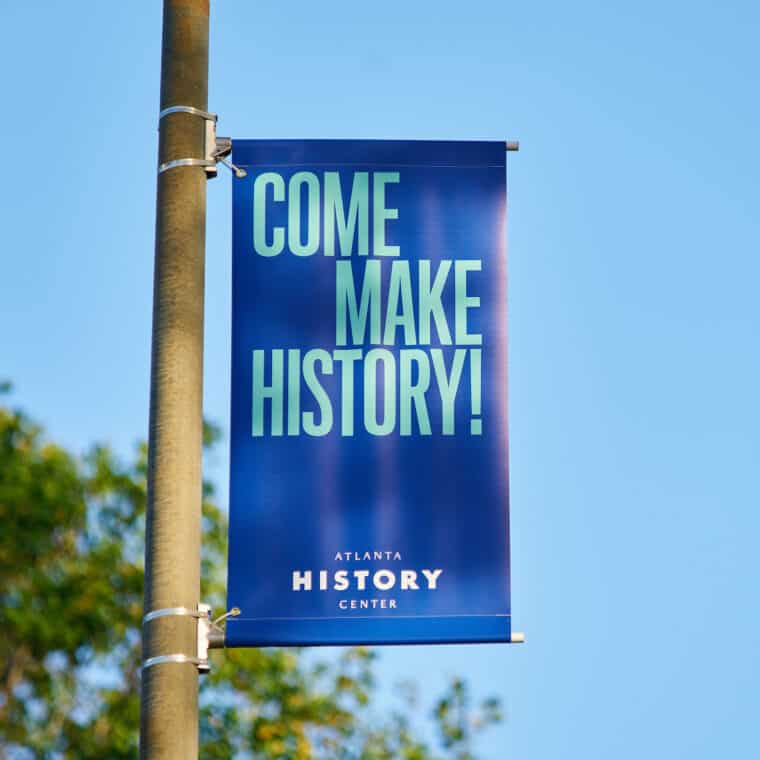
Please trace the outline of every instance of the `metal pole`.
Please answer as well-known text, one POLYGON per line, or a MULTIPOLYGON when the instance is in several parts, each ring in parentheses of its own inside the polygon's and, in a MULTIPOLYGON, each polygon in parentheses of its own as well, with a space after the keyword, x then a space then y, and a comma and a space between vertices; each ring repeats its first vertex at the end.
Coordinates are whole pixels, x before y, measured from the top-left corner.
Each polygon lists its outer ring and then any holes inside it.
MULTIPOLYGON (((203 329, 206 197, 206 174, 203 167, 185 165, 165 171, 158 176, 156 226, 145 570, 145 613, 175 607, 197 610, 200 591, 200 557, 203 329)), ((185 760, 198 757, 198 670, 192 662, 167 661, 142 670, 140 753, 142 760, 185 760)), ((160 109, 181 105, 207 111, 209 0, 164 0, 160 109)), ((170 615, 151 618, 143 627, 143 660, 157 656, 182 654, 194 658, 197 653, 197 621, 193 616, 170 615)), ((204 158, 206 122, 191 112, 174 112, 159 120, 159 165, 180 158, 204 158)))

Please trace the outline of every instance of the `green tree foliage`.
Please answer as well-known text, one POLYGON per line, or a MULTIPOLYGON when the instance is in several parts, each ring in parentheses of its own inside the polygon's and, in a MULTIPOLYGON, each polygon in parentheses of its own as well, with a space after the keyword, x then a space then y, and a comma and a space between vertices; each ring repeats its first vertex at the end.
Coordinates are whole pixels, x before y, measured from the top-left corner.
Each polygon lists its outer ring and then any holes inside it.
MULTIPOLYGON (((22 412, 0 405, 0 758, 63 758, 116 760, 136 757, 139 716, 139 671, 143 576, 142 554, 146 492, 146 446, 140 446, 135 462, 124 466, 106 447, 96 446, 82 459, 45 440, 41 429, 22 412)), ((498 704, 491 699, 472 709, 465 683, 456 679, 436 703, 431 724, 422 725, 423 740, 412 707, 417 698, 409 689, 398 705, 379 716, 373 704, 375 652, 364 648, 345 648, 337 658, 319 661, 311 651, 292 649, 213 650, 211 673, 201 678, 201 757, 213 760, 230 758, 364 760, 472 760, 471 735, 500 718, 498 704)), ((214 503, 212 486, 205 484, 203 508, 203 599, 223 610, 226 528, 224 516, 214 503)), ((207 425, 205 442, 210 445, 219 432, 207 425)))

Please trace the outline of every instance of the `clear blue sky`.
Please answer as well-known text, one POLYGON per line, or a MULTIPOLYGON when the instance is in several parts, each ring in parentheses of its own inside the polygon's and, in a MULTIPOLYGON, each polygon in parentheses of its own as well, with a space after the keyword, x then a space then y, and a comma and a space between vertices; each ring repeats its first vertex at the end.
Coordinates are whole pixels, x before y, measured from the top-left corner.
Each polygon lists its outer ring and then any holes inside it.
MULTIPOLYGON (((383 677, 414 677, 431 693, 449 672, 467 674, 479 694, 495 691, 505 700, 509 720, 480 745, 486 759, 750 758, 759 750, 756 728, 760 674, 757 541, 760 534, 760 351, 758 176, 758 93, 760 10, 751 2, 448 2, 320 3, 212 1, 210 107, 221 114, 220 132, 238 137, 520 138, 522 150, 509 156, 510 373, 514 622, 528 637, 528 645, 402 649, 383 652, 383 677)), ((0 128, 6 157, 0 204, 3 242, 0 264, 0 375, 15 382, 14 400, 47 425, 53 437, 80 450, 96 439, 109 440, 124 455, 147 428, 156 143, 161 15, 159 2, 16 3, 0 2, 5 114, 0 128)), ((226 427, 229 401, 230 178, 226 172, 209 186, 205 409, 226 427)), ((210 464, 226 502, 226 448, 210 464)))

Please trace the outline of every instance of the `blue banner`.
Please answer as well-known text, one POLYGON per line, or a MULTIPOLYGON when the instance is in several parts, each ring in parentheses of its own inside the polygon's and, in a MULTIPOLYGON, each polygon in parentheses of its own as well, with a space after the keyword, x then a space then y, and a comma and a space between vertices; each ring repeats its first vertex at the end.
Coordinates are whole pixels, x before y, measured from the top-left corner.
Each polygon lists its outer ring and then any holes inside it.
POLYGON ((233 179, 232 370, 228 608, 239 607, 241 615, 227 621, 226 646, 381 644, 509 641, 510 633, 508 505, 506 203, 505 143, 501 142, 237 140, 233 145, 233 161, 248 170, 245 179, 233 179))

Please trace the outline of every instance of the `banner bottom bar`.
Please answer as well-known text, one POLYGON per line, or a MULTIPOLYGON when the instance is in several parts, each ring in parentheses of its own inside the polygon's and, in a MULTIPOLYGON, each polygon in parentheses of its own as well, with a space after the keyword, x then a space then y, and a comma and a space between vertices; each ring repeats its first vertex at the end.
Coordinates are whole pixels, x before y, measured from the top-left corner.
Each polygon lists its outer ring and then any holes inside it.
POLYGON ((314 646, 446 644, 483 643, 511 643, 511 619, 509 615, 410 618, 316 619, 294 619, 264 620, 237 618, 228 620, 226 627, 225 647, 314 646))

